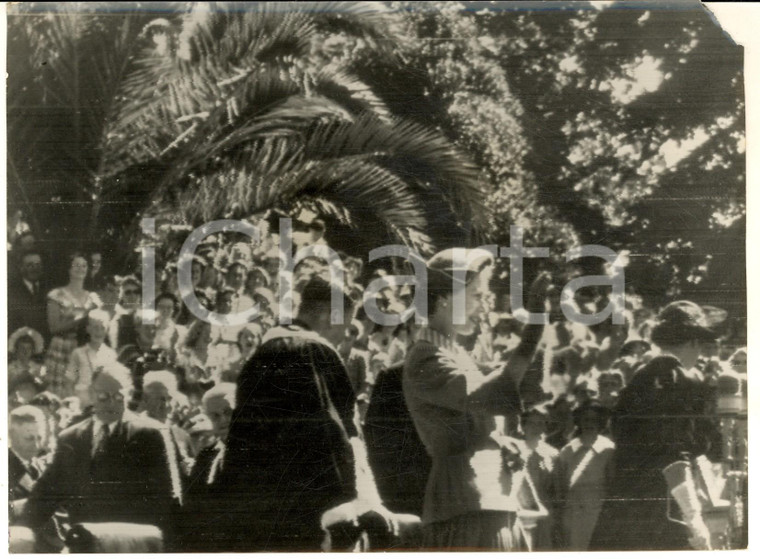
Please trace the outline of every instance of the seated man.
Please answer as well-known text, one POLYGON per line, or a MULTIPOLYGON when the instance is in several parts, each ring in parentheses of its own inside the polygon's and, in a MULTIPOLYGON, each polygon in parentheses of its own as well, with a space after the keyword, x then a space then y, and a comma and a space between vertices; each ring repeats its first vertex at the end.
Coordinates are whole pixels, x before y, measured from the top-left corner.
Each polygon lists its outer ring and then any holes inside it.
POLYGON ((224 507, 224 503, 217 503, 214 496, 218 474, 225 452, 225 444, 235 404, 235 385, 231 383, 220 383, 206 392, 202 400, 205 417, 210 421, 213 432, 213 441, 199 452, 187 484, 181 529, 181 535, 177 538, 183 552, 192 552, 213 551, 217 545, 213 539, 207 536, 210 511, 217 505, 224 507))
POLYGON ((208 390, 203 396, 202 402, 205 415, 209 418, 213 428, 214 442, 199 452, 191 477, 194 487, 188 487, 188 492, 196 493, 203 492, 202 486, 209 486, 213 484, 219 466, 224 453, 225 443, 228 434, 233 411, 235 407, 235 396, 236 386, 231 383, 221 383, 208 390))
POLYGON ((111 363, 108 368, 95 370, 89 396, 93 404, 93 416, 61 432, 56 450, 50 465, 33 487, 21 517, 21 523, 32 528, 39 528, 60 508, 66 508, 71 524, 84 523, 118 522, 158 526, 163 531, 165 540, 169 536, 172 518, 170 512, 174 499, 180 498, 176 459, 171 449, 169 434, 157 423, 147 418, 140 418, 126 411, 125 404, 131 386, 129 371, 117 363, 111 363))
POLYGON ((11 529, 10 542, 12 552, 60 552, 64 545, 59 536, 56 522, 51 518, 38 532, 38 537, 19 537, 19 529, 25 529, 15 525, 18 519, 14 515, 24 507, 27 499, 37 481, 46 467, 49 456, 41 457, 44 447, 47 420, 44 412, 34 404, 20 406, 12 411, 9 418, 9 468, 8 472, 10 525, 11 529), (27 548, 16 545, 25 539, 27 548))
POLYGON ((46 419, 43 412, 39 409, 31 405, 23 405, 13 410, 10 415, 9 426, 9 504, 13 508, 14 502, 28 497, 34 484, 41 474, 43 465, 37 460, 44 434, 46 419))
POLYGON ((172 404, 178 394, 176 374, 166 370, 147 372, 143 378, 143 387, 140 407, 145 415, 163 425, 169 429, 176 449, 180 458, 180 464, 183 476, 189 476, 193 465, 195 454, 189 434, 181 427, 174 422, 170 416, 172 409, 172 404))

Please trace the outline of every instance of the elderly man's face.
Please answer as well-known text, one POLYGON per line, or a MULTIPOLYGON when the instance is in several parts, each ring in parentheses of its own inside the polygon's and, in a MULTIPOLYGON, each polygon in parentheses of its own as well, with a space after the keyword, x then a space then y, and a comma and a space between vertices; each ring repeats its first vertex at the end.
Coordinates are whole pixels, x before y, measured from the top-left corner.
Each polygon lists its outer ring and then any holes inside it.
POLYGON ((122 386, 119 381, 106 373, 102 373, 95 379, 90 388, 94 415, 101 421, 109 424, 120 420, 124 414, 125 408, 125 402, 127 395, 127 386, 122 386))
POLYGON ((149 417, 162 423, 166 421, 171 410, 172 398, 167 387, 162 384, 157 383, 153 383, 143 388, 143 405, 149 417))
POLYGON ((42 443, 42 426, 35 421, 26 421, 21 423, 11 422, 9 432, 9 440, 11 448, 24 460, 30 460, 37 455, 42 443))

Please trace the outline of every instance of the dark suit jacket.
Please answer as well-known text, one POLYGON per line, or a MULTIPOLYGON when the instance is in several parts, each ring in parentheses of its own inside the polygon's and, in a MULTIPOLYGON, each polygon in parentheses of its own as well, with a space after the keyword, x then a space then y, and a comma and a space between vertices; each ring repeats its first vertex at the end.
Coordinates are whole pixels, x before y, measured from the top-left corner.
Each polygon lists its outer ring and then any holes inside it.
MULTIPOLYGON (((709 389, 700 381, 688 376, 682 364, 675 357, 664 355, 655 358, 638 370, 629 383, 621 392, 612 419, 612 433, 616 448, 612 464, 613 476, 607 487, 607 495, 590 546, 591 550, 666 550, 689 549, 688 531, 684 526, 668 520, 668 486, 661 470, 676 461, 699 456, 705 452, 712 427, 708 411, 709 389)), ((671 502, 674 516, 678 516, 678 507, 671 502)))
POLYGON ((83 522, 121 522, 156 525, 168 535, 171 530, 171 522, 173 501, 171 476, 165 439, 157 422, 126 412, 109 439, 101 458, 92 458, 93 427, 94 419, 89 418, 61 432, 52 462, 33 489, 27 505, 27 524, 34 528, 40 526, 61 506, 67 510, 72 524, 83 522))
POLYGON ((358 436, 359 429, 355 422, 355 397, 343 363, 335 350, 321 342, 297 323, 293 325, 270 330, 268 337, 245 366, 238 380, 237 405, 227 440, 225 457, 212 498, 207 501, 207 516, 224 526, 207 528, 210 537, 220 537, 219 549, 227 551, 318 551, 324 535, 320 526, 321 514, 330 508, 352 500, 356 497, 354 458, 349 438, 358 436))
POLYGON ((28 497, 34 482, 40 477, 40 471, 34 464, 26 465, 13 451, 9 449, 8 457, 9 461, 8 479, 9 485, 9 497, 10 501, 21 499, 28 497))
POLYGON ((22 279, 18 278, 14 281, 10 281, 8 285, 8 322, 9 334, 24 326, 37 330, 48 341, 49 335, 47 317, 46 287, 41 283, 37 293, 33 296, 22 279))

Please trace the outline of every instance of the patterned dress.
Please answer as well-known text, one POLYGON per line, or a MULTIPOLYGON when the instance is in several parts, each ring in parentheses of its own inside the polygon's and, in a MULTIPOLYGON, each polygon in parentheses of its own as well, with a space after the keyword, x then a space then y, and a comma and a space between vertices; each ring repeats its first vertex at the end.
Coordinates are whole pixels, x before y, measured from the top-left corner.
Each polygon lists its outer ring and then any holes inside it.
POLYGON ((74 326, 65 332, 58 333, 52 337, 45 361, 45 379, 48 384, 48 389, 60 397, 67 397, 72 395, 66 387, 66 374, 71 354, 78 344, 77 336, 89 311, 102 306, 100 299, 94 292, 86 292, 86 297, 82 300, 75 299, 65 287, 54 289, 47 294, 48 304, 58 304, 63 318, 74 317, 77 321, 74 326))

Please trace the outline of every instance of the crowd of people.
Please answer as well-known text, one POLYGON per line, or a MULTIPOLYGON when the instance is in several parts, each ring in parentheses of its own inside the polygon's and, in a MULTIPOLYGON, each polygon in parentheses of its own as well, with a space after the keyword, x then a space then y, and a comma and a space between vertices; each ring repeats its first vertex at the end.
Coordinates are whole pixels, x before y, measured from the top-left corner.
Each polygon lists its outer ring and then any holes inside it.
MULTIPOLYGON (((260 310, 248 323, 213 323, 197 318, 180 297, 176 263, 165 265, 153 309, 142 308, 142 279, 108 273, 115 266, 101 250, 70 254, 67 280, 61 285, 46 285, 46 258, 29 231, 15 240, 9 255, 8 316, 9 473, 10 517, 21 550, 29 527, 37 552, 76 547, 82 525, 102 539, 159 541, 157 549, 180 551, 305 551, 368 548, 520 550, 655 549, 709 548, 716 545, 703 521, 691 478, 672 473, 703 455, 717 468, 725 457, 715 406, 719 378, 730 376, 746 386, 746 350, 720 338, 714 328, 726 313, 678 300, 655 312, 633 295, 626 298, 625 323, 588 326, 566 320, 552 276, 541 272, 526 293, 527 312, 548 312, 548 325, 524 324, 516 315, 496 311, 490 255, 484 252, 464 263, 449 249, 428 260, 428 324, 419 326, 412 318, 392 327, 374 323, 361 306, 367 283, 394 270, 367 271, 361 259, 344 257, 343 321, 335 325, 332 279, 319 251, 298 263, 293 271, 293 322, 279 324, 280 257, 273 234, 258 244, 224 233, 207 238, 192 257, 192 286, 202 305, 223 315, 260 310), (394 510, 394 488, 378 475, 377 418, 393 395, 375 388, 396 374, 404 412, 394 421, 406 421, 427 462, 415 475, 421 482, 419 501, 405 510, 394 510), (467 321, 457 325, 452 316, 454 282, 463 281, 467 321), (112 523, 107 534, 97 532, 101 523, 112 523)), ((378 293, 377 307, 387 314, 402 314, 414 301, 413 287, 390 285, 378 293)), ((297 230, 296 248, 326 246, 324 221, 314 219, 297 230)), ((577 290, 573 304, 582 312, 601 310, 609 301, 602 288, 577 290)))

